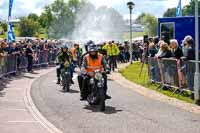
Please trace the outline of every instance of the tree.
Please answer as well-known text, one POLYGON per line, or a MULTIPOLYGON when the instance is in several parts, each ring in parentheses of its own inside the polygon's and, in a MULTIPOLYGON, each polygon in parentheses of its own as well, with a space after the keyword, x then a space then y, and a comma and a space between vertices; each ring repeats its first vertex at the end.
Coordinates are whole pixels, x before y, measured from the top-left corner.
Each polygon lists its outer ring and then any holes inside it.
POLYGON ((36 36, 36 34, 39 30, 39 26, 38 22, 33 20, 34 19, 30 19, 23 17, 21 18, 20 19, 19 27, 20 35, 20 36, 27 37, 33 37, 35 34, 36 36))
POLYGON ((176 15, 176 8, 168 8, 166 12, 164 13, 163 17, 175 17, 176 15))
POLYGON ((32 13, 28 15, 28 19, 32 19, 34 21, 38 21, 39 17, 37 14, 33 13, 32 13))
POLYGON ((143 18, 147 15, 144 13, 142 13, 136 18, 135 23, 139 24, 143 23, 141 22, 142 18, 143 18))
MULTIPOLYGON (((186 16, 194 16, 195 14, 195 0, 191 0, 188 6, 187 4, 183 9, 183 15, 186 16)), ((199 15, 200 13, 200 7, 199 5, 199 15)), ((199 0, 198 3, 200 6, 200 1, 199 0)))
POLYGON ((1 24, 1 26, 5 33, 7 30, 7 24, 5 22, 1 24))
POLYGON ((136 20, 137 20, 142 23, 139 24, 142 24, 145 28, 146 32, 150 35, 153 36, 157 35, 158 25, 158 19, 154 16, 150 14, 147 13, 143 13, 140 15, 139 16, 136 20))
POLYGON ((42 27, 47 27, 48 29, 49 36, 55 38, 60 38, 70 34, 74 28, 75 14, 77 11, 80 5, 80 1, 78 0, 69 0, 67 3, 63 0, 56 0, 56 1, 47 7, 45 11, 45 12, 41 15, 45 17, 45 19, 40 19, 40 23, 44 26, 42 27))
MULTIPOLYGON (((182 10, 182 15, 185 16, 194 16, 195 12, 195 0, 191 0, 189 4, 189 5, 184 6, 182 10)), ((172 8, 168 8, 166 12, 165 12, 163 16, 166 17, 175 17, 176 15, 176 7, 172 8)), ((199 15, 200 13, 200 6, 199 7, 199 15)), ((198 1, 199 3, 200 4, 200 1, 198 1)))
POLYGON ((46 6, 43 13, 41 14, 38 21, 40 25, 42 28, 49 29, 50 26, 53 20, 53 14, 52 14, 50 6, 46 6))

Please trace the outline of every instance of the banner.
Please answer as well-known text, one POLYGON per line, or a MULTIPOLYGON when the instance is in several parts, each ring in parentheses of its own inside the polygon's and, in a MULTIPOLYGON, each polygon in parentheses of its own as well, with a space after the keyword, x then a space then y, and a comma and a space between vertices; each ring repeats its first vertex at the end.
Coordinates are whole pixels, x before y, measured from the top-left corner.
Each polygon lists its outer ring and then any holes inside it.
POLYGON ((9 21, 8 24, 8 34, 7 37, 8 35, 7 41, 9 42, 13 42, 11 41, 15 40, 15 36, 13 30, 12 25, 9 21))
POLYGON ((12 12, 13 2, 15 0, 9 0, 9 11, 8 16, 7 29, 7 42, 13 42, 11 41, 15 40, 15 36, 13 31, 12 24, 11 25, 10 20, 12 12))
POLYGON ((12 12, 13 2, 15 0, 9 0, 9 10, 8 17, 11 17, 12 12))
POLYGON ((179 0, 178 7, 177 5, 176 12, 176 16, 179 17, 177 16, 182 16, 182 7, 181 0, 179 0))

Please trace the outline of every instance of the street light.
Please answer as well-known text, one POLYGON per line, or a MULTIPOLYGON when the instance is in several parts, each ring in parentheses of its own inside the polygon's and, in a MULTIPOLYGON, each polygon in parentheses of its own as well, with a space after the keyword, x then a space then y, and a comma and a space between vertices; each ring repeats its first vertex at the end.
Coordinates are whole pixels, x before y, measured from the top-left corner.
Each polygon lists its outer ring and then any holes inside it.
POLYGON ((130 11, 130 62, 132 65, 132 11, 135 5, 132 1, 131 1, 127 3, 127 5, 130 11))
POLYGON ((195 103, 199 105, 200 105, 200 80, 199 65, 199 23, 198 8, 198 0, 195 0, 195 53, 196 53, 195 55, 196 61, 195 63, 196 69, 194 81, 195 99, 195 103))

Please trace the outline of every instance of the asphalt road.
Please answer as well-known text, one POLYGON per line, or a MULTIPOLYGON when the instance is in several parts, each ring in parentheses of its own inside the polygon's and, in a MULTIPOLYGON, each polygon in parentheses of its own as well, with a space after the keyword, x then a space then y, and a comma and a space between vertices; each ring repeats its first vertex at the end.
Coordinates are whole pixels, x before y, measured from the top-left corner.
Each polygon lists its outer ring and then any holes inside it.
POLYGON ((150 99, 140 95, 131 90, 124 88, 113 81, 108 81, 109 90, 109 94, 113 99, 106 102, 107 107, 105 113, 98 112, 95 108, 91 108, 86 102, 82 102, 80 101, 78 85, 77 83, 71 87, 73 91, 70 93, 62 93, 60 86, 55 84, 55 71, 42 77, 33 83, 32 88, 31 95, 37 107, 42 114, 53 124, 58 128, 65 133, 200 133, 200 116, 177 108, 173 106, 150 99))

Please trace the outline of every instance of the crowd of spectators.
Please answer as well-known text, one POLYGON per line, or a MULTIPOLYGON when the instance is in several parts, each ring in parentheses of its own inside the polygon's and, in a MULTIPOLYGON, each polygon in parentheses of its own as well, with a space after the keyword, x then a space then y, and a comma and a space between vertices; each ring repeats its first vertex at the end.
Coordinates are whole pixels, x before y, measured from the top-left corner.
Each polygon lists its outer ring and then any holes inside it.
MULTIPOLYGON (((31 39, 23 38, 25 39, 16 40, 12 42, 9 43, 8 44, 6 39, 2 40, 0 40, 0 56, 1 66, 3 60, 2 59, 9 56, 15 56, 15 58, 17 61, 17 67, 19 67, 21 63, 21 58, 22 56, 27 58, 28 62, 27 70, 28 72, 32 72, 33 61, 38 59, 38 53, 41 52, 46 51, 46 53, 48 53, 59 48, 59 47, 62 42, 59 40, 54 40, 36 39, 38 38, 31 39)), ((4 62, 3 64, 5 64, 4 62)))
MULTIPOLYGON (((168 74, 173 76, 169 78, 173 78, 176 74, 177 73, 171 73, 177 71, 178 78, 178 82, 177 86, 181 88, 185 88, 186 86, 189 90, 193 91, 194 89, 194 73, 195 67, 194 63, 188 62, 195 59, 194 39, 190 36, 186 36, 182 42, 182 44, 179 44, 177 40, 173 39, 169 40, 169 44, 165 42, 162 40, 158 40, 157 38, 150 40, 147 42, 148 46, 148 48, 147 47, 145 43, 144 44, 141 49, 143 49, 143 58, 149 57, 152 57, 158 61, 164 58, 169 59, 168 63, 169 63, 167 68, 163 69, 163 66, 158 63, 159 67, 162 70, 160 71, 161 77, 161 82, 166 83, 166 79, 163 78, 167 78, 169 77, 165 75, 168 74), (173 60, 176 60, 176 66, 178 67, 170 67, 171 64, 173 64, 173 60), (146 50, 144 49, 148 49, 149 50, 144 51, 146 50), (145 55, 149 55, 147 56, 145 57, 145 55), (171 60, 172 62, 169 61, 171 60)), ((158 71, 152 68, 151 74, 153 77, 157 76, 158 71)), ((174 83, 169 83, 172 84, 174 83)))

